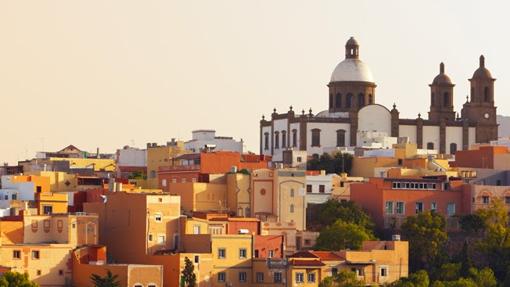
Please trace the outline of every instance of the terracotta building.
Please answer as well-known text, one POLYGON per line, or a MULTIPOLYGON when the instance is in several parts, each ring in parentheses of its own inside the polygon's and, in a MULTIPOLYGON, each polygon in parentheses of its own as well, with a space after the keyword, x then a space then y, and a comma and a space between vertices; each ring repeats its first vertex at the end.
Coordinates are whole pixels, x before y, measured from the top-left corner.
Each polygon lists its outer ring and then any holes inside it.
POLYGON ((456 154, 455 159, 453 166, 460 167, 480 168, 493 169, 498 169, 502 170, 506 169, 510 169, 510 151, 507 146, 490 146, 480 146, 470 150, 460 151, 456 154))

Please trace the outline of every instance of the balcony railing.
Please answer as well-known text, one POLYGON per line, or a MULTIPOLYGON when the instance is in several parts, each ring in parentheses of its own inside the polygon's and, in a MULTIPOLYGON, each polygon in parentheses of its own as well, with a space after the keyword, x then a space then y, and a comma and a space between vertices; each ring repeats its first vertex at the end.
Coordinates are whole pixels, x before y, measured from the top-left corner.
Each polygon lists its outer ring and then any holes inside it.
POLYGON ((159 171, 165 172, 166 171, 187 171, 200 170, 200 165, 182 165, 180 166, 165 166, 159 167, 159 171))

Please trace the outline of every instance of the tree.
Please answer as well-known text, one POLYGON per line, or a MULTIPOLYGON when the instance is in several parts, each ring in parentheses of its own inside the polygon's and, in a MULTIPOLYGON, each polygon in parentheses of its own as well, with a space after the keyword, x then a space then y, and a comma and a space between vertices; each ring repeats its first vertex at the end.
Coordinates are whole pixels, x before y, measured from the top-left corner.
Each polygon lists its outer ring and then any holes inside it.
POLYGON ((467 241, 464 241, 463 248, 461 252, 458 257, 459 261, 461 265, 460 274, 463 278, 469 275, 469 270, 473 267, 473 263, 469 253, 469 249, 467 241))
POLYGON ((363 227, 352 223, 348 223, 338 219, 334 224, 322 229, 317 239, 315 248, 322 250, 334 250, 353 249, 355 250, 360 249, 363 241, 374 239, 374 236, 363 227))
POLYGON ((445 219, 440 215, 434 212, 428 212, 424 213, 421 213, 415 216, 408 216, 401 227, 403 237, 409 241, 410 249, 410 265, 412 270, 429 269, 432 263, 437 261, 441 254, 445 246, 447 240, 446 225, 445 219))
POLYGON ((425 270, 420 270, 419 272, 413 273, 407 278, 403 278, 389 285, 392 287, 428 287, 430 283, 430 280, 428 274, 425 270))
POLYGON ((459 221, 462 230, 468 233, 477 233, 485 229, 485 224, 484 220, 480 215, 476 214, 470 214, 468 215, 462 216, 459 221))
POLYGON ((93 283, 95 287, 120 287, 120 283, 118 279, 118 275, 113 275, 113 273, 109 270, 108 269, 106 277, 102 277, 96 274, 92 274, 90 278, 93 283))
POLYGON ((29 278, 28 274, 24 273, 25 274, 15 272, 11 272, 10 271, 3 273, 0 277, 0 287, 36 287, 40 286, 36 283, 29 280, 29 278))
POLYGON ((344 270, 340 270, 337 274, 330 277, 326 277, 319 285, 319 287, 359 287, 366 286, 366 284, 362 281, 357 279, 357 277, 355 273, 351 271, 343 269, 344 270))
POLYGON ((484 268, 480 270, 479 270, 475 268, 471 268, 469 271, 469 275, 472 280, 476 283, 476 286, 481 287, 496 287, 497 285, 497 281, 493 271, 489 268, 484 268))
POLYGON ((185 257, 185 266, 182 272, 181 271, 182 276, 182 280, 186 287, 195 287, 196 285, 196 275, 194 272, 194 266, 191 260, 187 257, 185 257))
POLYGON ((331 199, 322 205, 319 212, 316 218, 318 219, 318 223, 323 226, 327 226, 332 224, 339 219, 345 222, 349 223, 353 223, 357 225, 363 226, 366 230, 372 232, 375 226, 371 218, 355 203, 351 201, 347 201, 341 202, 337 200, 331 199))
POLYGON ((311 159, 307 162, 307 170, 324 170, 328 173, 341 173, 343 172, 350 173, 352 166, 352 162, 353 158, 351 154, 343 153, 337 152, 333 156, 327 153, 325 153, 320 156, 316 156, 311 159))

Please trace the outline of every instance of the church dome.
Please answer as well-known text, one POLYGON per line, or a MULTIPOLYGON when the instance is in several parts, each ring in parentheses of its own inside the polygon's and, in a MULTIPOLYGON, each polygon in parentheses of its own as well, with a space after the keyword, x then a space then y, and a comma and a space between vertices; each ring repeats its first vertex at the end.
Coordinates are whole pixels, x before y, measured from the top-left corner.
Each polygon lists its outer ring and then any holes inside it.
POLYGON ((434 85, 451 85, 453 84, 449 76, 445 74, 444 64, 442 62, 440 65, 440 72, 434 79, 432 83, 434 85))
POLYGON ((347 41, 345 46, 346 50, 346 58, 341 62, 337 65, 332 74, 331 78, 331 82, 369 82, 373 83, 374 81, 372 74, 367 64, 359 60, 359 45, 357 41, 352 37, 347 41))
POLYGON ((472 79, 493 79, 491 74, 489 70, 486 68, 485 67, 485 59, 483 55, 481 55, 480 58, 480 64, 479 68, 475 71, 472 77, 472 79))

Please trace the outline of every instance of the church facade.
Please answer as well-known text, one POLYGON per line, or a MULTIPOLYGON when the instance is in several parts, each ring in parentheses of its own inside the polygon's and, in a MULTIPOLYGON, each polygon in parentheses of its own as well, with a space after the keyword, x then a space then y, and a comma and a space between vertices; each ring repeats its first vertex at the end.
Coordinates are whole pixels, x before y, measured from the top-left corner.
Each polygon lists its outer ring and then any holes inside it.
POLYGON ((454 85, 445 71, 444 63, 440 64, 439 74, 435 77, 430 85, 430 106, 427 120, 419 115, 414 119, 404 119, 399 117, 399 112, 394 104, 391 110, 376 103, 376 85, 369 67, 359 59, 359 44, 352 36, 347 42, 345 48, 345 59, 337 65, 328 84, 329 92, 329 108, 314 115, 311 110, 297 115, 291 107, 286 113, 277 113, 275 108, 269 120, 263 117, 260 123, 260 154, 273 156, 273 161, 281 161, 283 151, 291 149, 305 151, 310 155, 319 154, 349 147, 364 146, 366 137, 383 137, 406 138, 408 142, 417 144, 418 148, 436 150, 440 153, 454 154, 458 150, 466 149, 474 143, 486 143, 497 139, 498 135, 494 97, 494 79, 485 65, 484 55, 480 56, 479 65, 469 82, 471 87, 470 96, 463 105, 460 115, 455 112, 453 104, 454 85))

